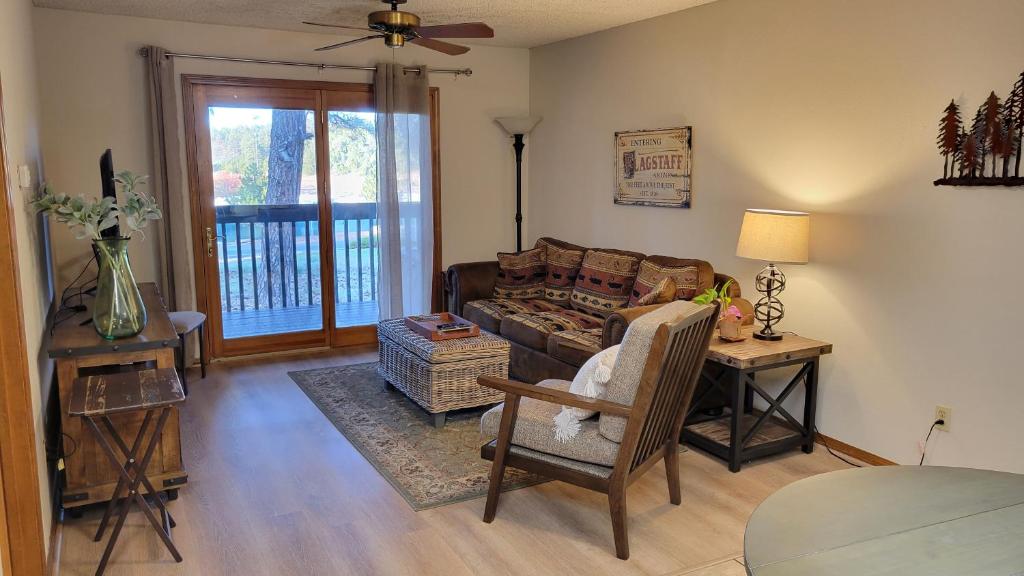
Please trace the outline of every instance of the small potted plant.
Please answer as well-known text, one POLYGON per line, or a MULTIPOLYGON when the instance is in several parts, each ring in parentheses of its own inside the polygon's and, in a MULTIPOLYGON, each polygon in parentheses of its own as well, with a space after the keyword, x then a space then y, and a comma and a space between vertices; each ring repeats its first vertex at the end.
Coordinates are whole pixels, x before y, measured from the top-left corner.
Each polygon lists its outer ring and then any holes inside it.
POLYGON ((703 293, 693 298, 693 302, 700 304, 709 304, 717 300, 721 303, 719 321, 718 325, 720 338, 733 342, 746 340, 741 331, 742 323, 742 312, 735 306, 731 304, 732 299, 728 295, 728 289, 734 281, 728 280, 720 288, 716 287, 709 288, 703 293))
POLYGON ((98 334, 107 340, 134 336, 142 331, 147 321, 147 314, 128 260, 127 245, 133 232, 143 237, 143 230, 150 221, 160 219, 162 214, 154 198, 138 190, 138 186, 146 182, 146 178, 126 171, 118 174, 114 181, 120 188, 124 203, 118 206, 114 198, 88 199, 80 195, 75 197, 56 193, 47 185, 43 186, 40 194, 33 201, 33 205, 39 212, 53 215, 57 221, 68 225, 78 239, 91 238, 98 265, 97 287, 93 307, 93 325, 98 334), (129 230, 128 235, 103 236, 102 232, 112 228, 129 230))

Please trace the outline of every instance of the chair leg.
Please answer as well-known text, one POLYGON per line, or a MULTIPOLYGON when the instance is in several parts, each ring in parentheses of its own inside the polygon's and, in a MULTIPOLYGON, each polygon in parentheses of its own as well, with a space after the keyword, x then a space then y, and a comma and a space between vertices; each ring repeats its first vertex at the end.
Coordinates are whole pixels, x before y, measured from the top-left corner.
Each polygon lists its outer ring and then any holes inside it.
POLYGON ((490 474, 488 492, 483 519, 484 523, 490 523, 494 520, 502 483, 506 459, 511 443, 512 434, 519 406, 520 397, 507 394, 498 434, 494 459, 490 474))
POLYGON ((201 378, 205 379, 206 375, 206 368, 207 362, 206 349, 204 343, 204 324, 200 324, 198 328, 198 339, 200 358, 201 374, 201 378))
POLYGON ((187 334, 183 334, 179 337, 181 352, 181 380, 183 392, 187 397, 188 393, 187 373, 189 361, 187 347, 187 334))
POLYGON ((665 462, 669 492, 670 496, 670 502, 675 505, 681 504, 681 495, 679 465, 679 458, 678 445, 670 439, 666 446, 665 462))
POLYGON ((616 551, 616 555, 619 559, 626 560, 629 558, 629 550, 627 524, 627 514, 625 492, 625 483, 623 482, 616 486, 611 486, 609 493, 609 505, 614 537, 616 551))

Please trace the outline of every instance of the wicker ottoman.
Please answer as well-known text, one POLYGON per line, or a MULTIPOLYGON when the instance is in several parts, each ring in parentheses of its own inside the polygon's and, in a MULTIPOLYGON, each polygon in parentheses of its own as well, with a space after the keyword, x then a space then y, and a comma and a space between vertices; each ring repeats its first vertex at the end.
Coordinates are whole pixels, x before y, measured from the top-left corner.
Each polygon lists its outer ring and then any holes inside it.
POLYGON ((486 375, 507 378, 510 346, 506 340, 489 333, 481 332, 480 336, 439 341, 429 340, 406 328, 403 318, 382 321, 378 322, 379 358, 378 373, 392 386, 401 391, 428 412, 434 415, 434 426, 443 428, 447 411, 499 403, 504 400, 504 393, 481 387, 477 384, 477 376, 486 375))

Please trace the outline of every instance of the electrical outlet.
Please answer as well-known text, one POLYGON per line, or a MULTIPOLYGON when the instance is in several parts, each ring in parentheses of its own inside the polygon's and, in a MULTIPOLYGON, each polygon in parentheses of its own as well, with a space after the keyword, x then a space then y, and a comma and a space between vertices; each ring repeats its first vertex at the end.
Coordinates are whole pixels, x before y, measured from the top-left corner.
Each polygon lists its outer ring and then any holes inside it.
POLYGON ((937 405, 935 409, 935 415, 934 420, 943 420, 944 423, 936 426, 936 430, 949 431, 951 426, 951 422, 952 408, 947 406, 937 405))

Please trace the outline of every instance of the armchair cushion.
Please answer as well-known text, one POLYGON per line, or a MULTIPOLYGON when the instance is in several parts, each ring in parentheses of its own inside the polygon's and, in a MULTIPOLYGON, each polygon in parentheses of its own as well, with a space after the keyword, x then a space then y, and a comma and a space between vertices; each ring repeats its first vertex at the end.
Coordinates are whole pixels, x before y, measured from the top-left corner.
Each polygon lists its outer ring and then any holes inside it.
POLYGON ((548 337, 547 352, 549 356, 573 366, 581 366, 591 357, 602 350, 603 328, 571 330, 553 333, 548 337))
MULTIPOLYGON (((555 439, 553 419, 561 410, 561 405, 524 397, 520 400, 520 404, 512 438, 512 445, 581 462, 603 466, 614 466, 619 450, 619 444, 609 440, 599 433, 597 419, 582 420, 580 432, 568 442, 561 442, 555 439)), ((484 413, 481 419, 481 431, 485 436, 493 437, 497 436, 504 404, 500 404, 484 413)), ((572 383, 562 380, 545 380, 536 385, 567 391, 572 383)))
POLYGON ((536 312, 541 312, 561 310, 560 306, 543 299, 528 299, 524 300, 502 299, 486 299, 472 301, 465 304, 462 315, 465 319, 478 325, 484 330, 495 334, 499 333, 502 319, 509 315, 536 312))
MULTIPOLYGON (((661 324, 674 322, 699 311, 704 307, 687 301, 679 300, 659 307, 635 319, 629 324, 607 386, 603 399, 622 404, 632 406, 639 387, 656 332, 661 324)), ((609 440, 618 443, 622 442, 627 421, 625 417, 602 414, 599 418, 599 433, 609 440)))
POLYGON ((508 299, 525 299, 544 298, 544 281, 546 274, 546 250, 544 246, 516 253, 497 253, 499 267, 494 290, 494 297, 508 299))
POLYGON ((554 333, 571 330, 600 328, 603 324, 602 319, 574 310, 561 309, 552 311, 516 314, 504 317, 501 322, 501 335, 505 338, 526 347, 541 351, 547 350, 549 336, 554 333))
POLYGON ((571 304, 573 308, 584 312, 606 316, 615 310, 627 306, 640 263, 645 255, 639 253, 608 249, 591 249, 586 253, 582 266, 571 295, 571 304))
POLYGON ((546 275, 544 283, 544 297, 548 300, 564 307, 570 307, 570 297, 583 261, 587 248, 575 245, 555 239, 546 237, 538 240, 535 247, 546 247, 546 275))

